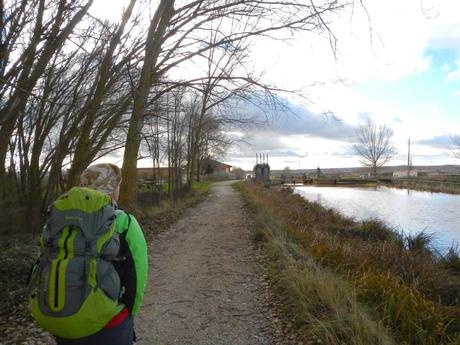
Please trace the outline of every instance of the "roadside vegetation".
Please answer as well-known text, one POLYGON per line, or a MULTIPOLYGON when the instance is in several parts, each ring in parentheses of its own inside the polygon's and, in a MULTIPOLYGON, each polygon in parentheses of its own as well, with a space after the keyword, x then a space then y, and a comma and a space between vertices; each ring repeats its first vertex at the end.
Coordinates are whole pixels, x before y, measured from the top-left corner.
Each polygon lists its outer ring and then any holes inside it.
MULTIPOLYGON (((41 229, 37 229, 33 232, 24 232, 24 229, 15 228, 7 235, 0 235, 0 288, 3 292, 0 296, 0 338, 3 344, 20 344, 28 337, 33 336, 37 339, 43 337, 42 332, 34 327, 28 327, 32 322, 27 303, 27 280, 30 268, 39 255, 38 240, 41 229)), ((139 192, 139 198, 140 202, 127 208, 139 220, 147 240, 148 241, 159 232, 163 231, 176 221, 185 210, 203 200, 210 191, 211 183, 205 182, 193 183, 191 191, 174 200, 165 196, 158 204, 151 204, 149 192, 139 192)))
POLYGON ((236 186, 241 192, 254 219, 254 238, 264 246, 269 259, 270 272, 274 287, 284 301, 286 315, 303 335, 306 343, 342 344, 460 344, 460 320, 459 294, 460 290, 459 251, 453 247, 446 256, 437 255, 430 246, 430 236, 424 233, 415 236, 403 235, 376 221, 356 222, 318 204, 309 202, 294 193, 288 188, 269 188, 249 183, 241 183, 236 186))

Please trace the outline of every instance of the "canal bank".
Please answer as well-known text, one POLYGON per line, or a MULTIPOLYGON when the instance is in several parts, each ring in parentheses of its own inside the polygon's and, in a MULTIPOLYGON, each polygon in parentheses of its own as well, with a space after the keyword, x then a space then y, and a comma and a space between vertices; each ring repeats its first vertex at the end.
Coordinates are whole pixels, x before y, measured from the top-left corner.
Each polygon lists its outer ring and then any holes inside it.
POLYGON ((460 176, 455 176, 455 178, 445 179, 447 178, 433 178, 429 179, 425 178, 409 178, 393 180, 390 185, 391 187, 407 189, 419 191, 425 191, 437 193, 460 194, 460 176))
POLYGON ((348 217, 361 221, 369 219, 377 219, 397 231, 414 235, 421 232, 429 233, 433 239, 432 243, 433 249, 446 253, 452 245, 460 242, 460 223, 458 219, 458 211, 460 207, 460 195, 440 193, 435 193, 394 188, 384 186, 364 187, 347 187, 335 186, 331 187, 295 186, 294 192, 310 201, 319 203, 327 208, 332 208, 348 217))
POLYGON ((447 177, 432 177, 428 178, 424 177, 398 178, 393 178, 389 177, 376 179, 366 178, 333 177, 313 178, 302 175, 297 176, 286 177, 282 179, 276 177, 271 179, 271 185, 309 185, 318 186, 369 187, 373 187, 384 186, 396 188, 407 189, 417 191, 425 191, 435 193, 460 194, 460 175, 451 175, 447 177))
POLYGON ((458 256, 452 255, 442 258, 429 252, 424 237, 412 236, 404 237, 378 222, 357 222, 336 212, 305 200, 288 189, 270 189, 251 184, 240 184, 240 189, 255 220, 256 235, 272 258, 272 273, 274 284, 287 301, 288 313, 295 321, 296 327, 328 344, 372 344, 383 343, 369 340, 382 332, 387 335, 385 343, 393 343, 424 344, 453 344, 458 342, 460 327, 458 297, 460 284, 458 256), (324 286, 336 286, 337 294, 333 297, 324 295, 328 290, 324 286), (333 318, 344 313, 355 316, 348 320, 341 318, 342 324, 333 318), (307 282, 305 276, 319 279, 313 286, 307 282), (322 287, 318 285, 325 277, 331 281, 322 287), (377 330, 374 325, 384 325, 384 329, 377 330), (357 343, 355 337, 366 340, 357 343), (358 320, 372 322, 367 324, 358 320))

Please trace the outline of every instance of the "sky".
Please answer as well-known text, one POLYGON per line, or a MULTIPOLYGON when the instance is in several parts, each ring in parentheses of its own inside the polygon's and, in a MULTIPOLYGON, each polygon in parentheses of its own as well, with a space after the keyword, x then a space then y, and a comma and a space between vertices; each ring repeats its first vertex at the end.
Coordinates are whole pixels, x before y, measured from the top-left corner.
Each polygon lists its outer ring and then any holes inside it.
MULTIPOLYGON (((378 124, 384 124, 394 131, 392 141, 398 152, 388 165, 399 165, 407 163, 407 140, 411 138, 412 165, 460 164, 451 154, 452 136, 460 134, 460 17, 460 2, 453 0, 365 0, 367 13, 358 5, 332 18, 330 26, 338 41, 335 57, 326 37, 313 34, 299 34, 284 42, 265 39, 258 40, 251 48, 253 68, 263 72, 265 82, 290 90, 301 90, 306 98, 282 95, 292 110, 279 113, 271 123, 248 130, 229 133, 232 137, 241 139, 220 160, 228 164, 250 170, 255 163, 256 152, 267 154, 272 169, 282 169, 288 166, 292 169, 347 167, 360 166, 359 159, 350 147, 358 127, 370 119, 378 124)), ((97 0, 90 13, 107 16, 106 0, 97 0)), ((112 10, 116 9, 115 2, 110 1, 112 10)))

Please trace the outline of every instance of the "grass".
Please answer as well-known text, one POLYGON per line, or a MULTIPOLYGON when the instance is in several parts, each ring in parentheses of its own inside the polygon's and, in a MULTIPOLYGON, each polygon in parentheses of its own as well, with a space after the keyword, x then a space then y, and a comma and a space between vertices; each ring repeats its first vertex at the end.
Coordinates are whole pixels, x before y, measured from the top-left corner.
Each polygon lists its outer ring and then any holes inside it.
POLYGON ((423 231, 416 234, 410 235, 412 234, 405 236, 406 247, 408 251, 422 253, 430 254, 432 253, 431 244, 433 237, 433 235, 423 231))
POLYGON ((460 277, 454 269, 460 261, 456 252, 445 258, 440 258, 430 250, 428 234, 405 236, 376 221, 356 222, 318 204, 309 202, 287 189, 265 189, 252 184, 240 184, 239 187, 254 215, 267 219, 271 216, 270 226, 263 222, 263 229, 273 229, 266 233, 256 232, 255 238, 262 238, 269 253, 277 252, 277 255, 269 254, 274 266, 273 279, 281 287, 295 314, 295 318, 301 320, 309 332, 322 330, 318 336, 324 344, 379 344, 372 337, 386 333, 388 341, 394 338, 397 344, 460 344, 460 316, 459 299, 460 277), (326 286, 334 286, 341 297, 337 299, 331 298, 326 286), (311 308, 304 299, 322 301, 318 307, 311 308), (298 274, 284 275, 292 269, 300 270, 298 274), (318 326, 311 322, 313 316, 321 322, 318 326), (274 237, 274 228, 283 235, 274 237), (300 278, 304 287, 300 290, 298 282, 300 278), (284 264, 276 264, 283 257, 291 259, 283 259, 284 264), (313 273, 313 281, 309 276, 307 268, 313 273), (315 315, 329 315, 325 320, 315 315), (356 304, 353 312, 346 308, 356 304), (346 319, 345 315, 362 315, 346 319), (325 283, 317 289, 310 286, 325 283), (341 315, 338 321, 333 321, 336 315, 341 315), (339 301, 339 304, 324 301, 339 301))
POLYGON ((460 274, 460 249, 458 245, 459 244, 453 244, 445 255, 441 257, 440 262, 442 266, 446 269, 450 271, 454 274, 460 274))
POLYGON ((14 336, 17 340, 20 332, 27 332, 25 320, 30 321, 31 317, 29 311, 27 301, 27 281, 31 266, 37 258, 39 253, 38 245, 34 239, 38 238, 29 234, 17 234, 13 235, 9 234, 8 236, 0 235, 0 288, 1 292, 0 297, 0 339, 4 340, 7 345, 9 337, 14 336), (11 334, 11 329, 15 329, 15 334, 11 334))
POLYGON ((460 180, 456 179, 444 179, 441 177, 433 177, 429 179, 422 178, 398 179, 393 180, 392 187, 413 189, 414 190, 433 192, 437 192, 453 194, 460 194, 460 180))
POLYGON ((207 194, 210 193, 212 184, 210 182, 206 182, 206 181, 204 182, 194 182, 192 185, 192 190, 199 193, 203 193, 207 194))
MULTIPOLYGON (((158 206, 166 201, 171 197, 177 201, 181 200, 185 196, 189 197, 190 195, 197 194, 207 194, 210 192, 212 183, 205 181, 203 182, 193 182, 191 188, 185 185, 177 190, 169 193, 169 185, 167 182, 157 186, 153 185, 146 186, 144 185, 139 186, 138 199, 138 204, 147 204, 151 205, 158 206)), ((138 206, 136 203, 135 207, 138 206)))
POLYGON ((31 231, 30 226, 27 222, 27 217, 23 217, 27 213, 27 209, 24 205, 17 201, 11 201, 7 202, 3 201, 0 201, 0 209, 2 210, 0 213, 0 236, 5 235, 5 236, 12 235, 16 233, 21 232, 31 231))
POLYGON ((166 194, 159 198, 155 198, 152 203, 150 192, 146 192, 140 193, 137 204, 131 205, 123 205, 123 209, 135 215, 139 221, 143 229, 147 239, 168 228, 174 222, 175 222, 186 209, 195 205, 206 197, 211 192, 212 184, 207 182, 194 182, 191 191, 182 194, 177 198, 169 198, 166 194))
POLYGON ((245 199, 255 222, 254 227, 253 239, 263 245, 268 256, 269 273, 275 289, 283 302, 285 315, 300 333, 303 340, 306 344, 374 344, 378 345, 397 344, 384 326, 375 319, 358 300, 352 285, 333 271, 323 267, 308 255, 303 247, 301 236, 293 232, 284 224, 269 210, 261 208, 248 194, 244 193, 245 199))

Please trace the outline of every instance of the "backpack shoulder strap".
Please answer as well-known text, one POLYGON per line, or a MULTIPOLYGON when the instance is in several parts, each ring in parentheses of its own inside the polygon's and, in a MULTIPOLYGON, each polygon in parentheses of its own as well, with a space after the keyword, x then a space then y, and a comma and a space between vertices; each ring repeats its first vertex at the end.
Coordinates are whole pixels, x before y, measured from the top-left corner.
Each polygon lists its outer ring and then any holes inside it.
POLYGON ((126 236, 127 233, 130 227, 132 219, 130 213, 122 209, 118 208, 115 212, 116 216, 118 217, 119 215, 126 214, 128 219, 127 223, 126 228, 123 229, 120 233, 120 234, 124 234, 126 236))

